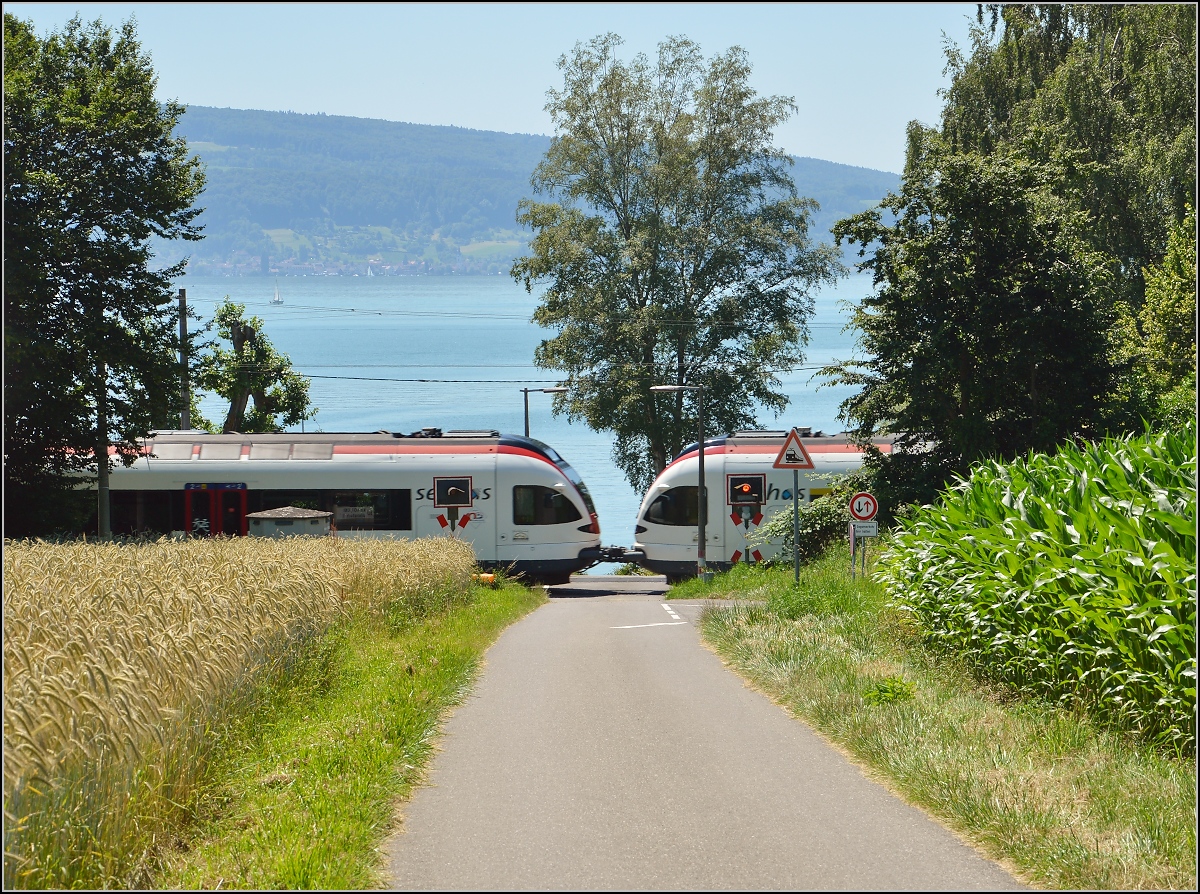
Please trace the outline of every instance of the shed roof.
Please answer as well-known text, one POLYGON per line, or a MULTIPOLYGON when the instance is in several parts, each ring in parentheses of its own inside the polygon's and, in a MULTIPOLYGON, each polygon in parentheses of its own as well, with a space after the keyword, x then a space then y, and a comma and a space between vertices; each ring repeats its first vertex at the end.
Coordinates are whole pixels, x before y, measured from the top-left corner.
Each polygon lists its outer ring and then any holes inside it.
POLYGON ((321 518, 330 517, 333 513, 329 512, 291 506, 246 514, 248 519, 272 519, 321 518))

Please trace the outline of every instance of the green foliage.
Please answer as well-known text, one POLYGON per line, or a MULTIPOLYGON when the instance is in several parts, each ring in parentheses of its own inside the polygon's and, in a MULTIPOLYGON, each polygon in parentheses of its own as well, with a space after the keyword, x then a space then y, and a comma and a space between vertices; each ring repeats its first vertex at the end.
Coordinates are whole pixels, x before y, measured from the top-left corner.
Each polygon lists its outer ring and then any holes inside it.
POLYGON ((1189 207, 1187 215, 1169 234, 1166 253, 1161 263, 1144 272, 1146 283, 1146 298, 1140 316, 1141 327, 1145 337, 1147 361, 1159 383, 1166 384, 1179 383, 1196 372, 1196 221, 1194 209, 1189 207))
POLYGON ((978 459, 1016 455, 1028 449, 1045 450, 1091 425, 1114 376, 1106 355, 1106 267, 1085 241, 1086 218, 1055 196, 1051 174, 1044 167, 1017 159, 947 152, 937 136, 915 131, 901 194, 887 197, 882 206, 896 215, 895 224, 885 226, 877 209, 838 223, 837 236, 874 250, 859 266, 873 273, 877 293, 864 299, 852 315, 867 359, 826 369, 832 380, 862 388, 842 405, 860 437, 895 430, 900 451, 924 455, 925 461, 962 474, 978 459))
POLYGON ((890 226, 873 210, 836 224, 837 238, 860 246, 861 268, 874 272, 876 294, 863 300, 854 317, 867 359, 826 369, 832 380, 862 387, 841 409, 860 437, 899 431, 902 449, 882 464, 883 478, 899 502, 924 502, 953 473, 964 474, 974 461, 1050 450, 1063 439, 1140 431, 1143 423, 1178 419, 1194 389, 1194 272, 1187 273, 1186 254, 1195 251, 1195 224, 1183 221, 1195 203, 1195 6, 1187 4, 1125 4, 1117 5, 992 5, 981 9, 968 54, 950 45, 946 57, 951 78, 939 130, 911 123, 903 186, 881 204, 897 218, 890 226))
POLYGON ((571 396, 556 398, 556 410, 614 435, 613 459, 636 489, 644 488, 680 448, 693 441, 699 404, 678 392, 657 397, 649 391, 656 384, 703 385, 706 426, 726 431, 752 425, 758 405, 779 412, 786 404, 776 372, 801 361, 814 285, 832 280, 841 270, 830 247, 811 248, 807 237, 813 201, 796 197, 784 154, 771 145, 772 131, 795 108, 790 98, 757 96, 750 86, 750 63, 739 47, 705 62, 696 44, 678 37, 661 43, 655 66, 640 54, 627 64, 615 58, 621 39, 611 33, 581 45, 559 61, 565 84, 547 95, 557 134, 533 178, 534 189, 556 201, 522 200, 518 221, 534 231, 530 254, 514 263, 511 274, 528 288, 547 284, 533 321, 558 333, 538 346, 534 360, 540 367, 562 372, 571 396))
MULTIPOLYGON (((132 462, 139 439, 179 415, 178 318, 171 283, 182 268, 150 270, 150 239, 198 239, 193 204, 204 184, 199 165, 173 131, 183 107, 155 99, 155 75, 148 56, 141 52, 132 20, 115 30, 98 21, 85 26, 75 17, 62 30, 39 40, 28 23, 4 14, 4 196, 5 478, 6 510, 45 492, 63 492, 71 473, 107 474, 109 445, 114 442, 123 461, 132 462)), ((5 511, 6 533, 13 535, 48 533, 32 513, 5 511)))
POLYGON ((1080 705, 1097 717, 1183 751, 1194 751, 1196 728, 1196 428, 1193 420, 1185 430, 1112 440, 1084 447, 1064 446, 1055 456, 1037 455, 1008 464, 985 463, 900 527, 876 571, 896 605, 913 614, 929 641, 962 656, 984 674, 1070 706, 1080 705))
POLYGON ((1169 234, 1166 253, 1161 263, 1145 271, 1146 295, 1139 319, 1141 340, 1130 339, 1132 345, 1141 345, 1140 356, 1131 357, 1131 366, 1142 373, 1141 379, 1147 395, 1144 403, 1151 407, 1148 417, 1157 424, 1177 427, 1194 417, 1196 408, 1196 289, 1196 222, 1194 209, 1189 207, 1187 215, 1169 234))
MULTIPOLYGON (((318 409, 311 406, 308 395, 310 380, 294 371, 288 356, 277 352, 263 331, 263 321, 257 317, 245 318, 245 306, 231 302, 227 295, 215 312, 214 321, 222 338, 230 342, 230 349, 218 344, 202 360, 197 381, 201 388, 214 392, 231 403, 220 431, 224 432, 259 433, 283 431, 286 426, 295 425, 316 415, 318 409), (251 397, 254 407, 246 411, 251 397)), ((201 418, 197 425, 214 431, 216 426, 201 418)))
MULTIPOLYGON (((849 498, 861 491, 873 491, 873 474, 869 468, 865 467, 854 472, 827 477, 830 491, 799 507, 799 525, 797 543, 800 561, 803 565, 815 561, 836 541, 847 536, 848 526, 852 519, 849 513, 849 498)), ((751 535, 750 542, 755 546, 778 542, 791 543, 794 533, 794 512, 790 506, 780 510, 762 525, 751 535)), ((792 551, 785 548, 772 562, 778 564, 793 564, 792 551)))
POLYGON ((874 705, 886 704, 901 701, 909 701, 913 699, 916 688, 915 684, 897 676, 888 676, 879 681, 866 690, 863 695, 863 699, 866 703, 874 705))

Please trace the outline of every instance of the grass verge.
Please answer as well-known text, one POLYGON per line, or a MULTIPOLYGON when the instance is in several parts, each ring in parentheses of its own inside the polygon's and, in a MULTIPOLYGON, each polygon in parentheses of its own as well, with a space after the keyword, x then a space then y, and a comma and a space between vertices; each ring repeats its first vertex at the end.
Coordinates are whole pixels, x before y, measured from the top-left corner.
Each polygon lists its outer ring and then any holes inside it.
POLYGON ((881 586, 861 578, 850 581, 848 549, 840 545, 803 570, 797 586, 791 569, 747 568, 716 576, 709 586, 690 581, 672 589, 671 598, 737 598, 746 604, 707 609, 700 620, 704 638, 730 666, 796 716, 812 726, 898 795, 927 811, 1030 884, 1051 889, 1196 889, 1196 764, 1172 758, 1132 738, 1092 726, 1088 718, 981 683, 958 661, 927 651, 903 616, 889 607, 881 586))
POLYGON ((163 862, 156 887, 192 889, 361 889, 379 883, 379 845, 393 825, 397 802, 407 797, 422 777, 441 719, 459 702, 478 671, 483 653, 505 627, 545 601, 543 593, 507 582, 496 589, 479 586, 469 604, 399 627, 362 614, 331 629, 307 655, 303 666, 265 695, 255 713, 240 719, 214 764, 209 784, 198 801, 195 835, 177 844, 163 862))

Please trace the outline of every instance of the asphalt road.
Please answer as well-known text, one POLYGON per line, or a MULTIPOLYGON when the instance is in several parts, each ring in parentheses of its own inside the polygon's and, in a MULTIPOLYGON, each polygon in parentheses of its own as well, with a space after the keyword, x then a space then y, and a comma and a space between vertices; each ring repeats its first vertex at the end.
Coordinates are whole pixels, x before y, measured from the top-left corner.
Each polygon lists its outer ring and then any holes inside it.
POLYGON ((429 780, 406 807, 403 828, 386 845, 391 884, 400 890, 677 890, 682 889, 1013 890, 1021 887, 1010 875, 863 774, 804 725, 749 688, 701 643, 694 623, 702 607, 699 603, 662 602, 663 579, 614 577, 577 577, 571 586, 553 589, 551 602, 507 630, 487 654, 487 665, 473 693, 449 720, 429 780))

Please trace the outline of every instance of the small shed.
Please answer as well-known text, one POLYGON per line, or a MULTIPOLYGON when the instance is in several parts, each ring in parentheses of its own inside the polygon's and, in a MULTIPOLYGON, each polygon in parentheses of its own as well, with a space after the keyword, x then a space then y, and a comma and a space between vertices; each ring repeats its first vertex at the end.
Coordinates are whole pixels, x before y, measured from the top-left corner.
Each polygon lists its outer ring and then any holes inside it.
POLYGON ((300 535, 323 536, 330 534, 331 512, 290 506, 247 514, 248 526, 248 535, 253 536, 276 538, 300 535))

